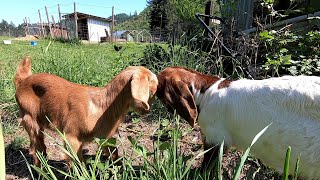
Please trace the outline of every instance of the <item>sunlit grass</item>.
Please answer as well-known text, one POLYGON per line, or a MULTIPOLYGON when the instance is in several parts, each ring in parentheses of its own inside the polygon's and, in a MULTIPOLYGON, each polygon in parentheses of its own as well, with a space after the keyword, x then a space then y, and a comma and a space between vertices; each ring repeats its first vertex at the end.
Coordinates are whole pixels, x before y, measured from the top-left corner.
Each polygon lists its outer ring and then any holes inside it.
MULTIPOLYGON (((130 65, 139 65, 142 61, 151 69, 156 72, 167 66, 178 65, 193 68, 199 71, 206 72, 206 67, 205 63, 209 58, 204 54, 197 51, 190 51, 185 47, 177 46, 173 48, 166 45, 162 45, 165 51, 156 46, 150 46, 146 48, 147 44, 126 43, 120 44, 124 47, 119 52, 115 51, 112 44, 88 44, 76 45, 47 40, 39 40, 37 46, 31 46, 29 41, 19 41, 13 40, 12 45, 5 45, 0 42, 0 110, 6 113, 11 113, 11 118, 6 119, 4 130, 5 134, 9 134, 15 131, 14 127, 18 112, 14 97, 14 88, 12 79, 20 59, 26 56, 31 56, 33 61, 32 66, 33 73, 38 73, 43 72, 55 74, 73 82, 93 86, 103 86, 109 82, 113 77, 126 67, 130 65), (156 59, 155 55, 158 51, 162 53, 163 59, 156 59), (144 57, 144 61, 140 60, 144 57)), ((59 172, 72 179, 97 179, 97 177, 104 179, 112 178, 118 179, 210 179, 213 174, 218 180, 223 178, 222 162, 223 142, 220 149, 217 165, 213 171, 202 171, 190 168, 196 157, 201 156, 206 152, 202 152, 194 157, 186 157, 181 152, 181 132, 178 127, 180 119, 176 117, 169 120, 175 123, 175 128, 170 128, 167 132, 172 140, 163 142, 158 139, 153 142, 153 150, 149 151, 142 145, 138 143, 139 139, 128 137, 131 143, 132 154, 124 154, 122 161, 124 162, 121 167, 115 166, 113 162, 100 162, 102 142, 94 159, 88 160, 87 163, 79 162, 75 154, 70 148, 64 149, 60 148, 73 157, 73 165, 70 171, 59 172), (142 158, 143 162, 138 169, 132 165, 137 157, 142 158)), ((48 164, 47 160, 39 154, 40 159, 44 165, 43 169, 36 169, 41 176, 47 179, 56 179, 55 169, 48 164)), ((167 112, 159 107, 162 105, 156 100, 153 107, 152 116, 153 120, 163 122, 167 112)), ((239 163, 239 166, 233 171, 237 173, 234 178, 238 178, 245 161, 250 151, 250 146, 239 163)), ((24 144, 23 139, 17 139, 13 142, 18 145, 24 144)), ((160 137, 164 130, 157 129, 157 137, 160 137)), ((218 68, 216 74, 224 74, 218 68)), ((0 37, 0 39, 5 39, 8 37, 0 37)), ((63 133, 59 134, 63 139, 63 133)), ((285 164, 284 169, 288 168, 285 164)), ((132 121, 136 122, 137 118, 132 121)))

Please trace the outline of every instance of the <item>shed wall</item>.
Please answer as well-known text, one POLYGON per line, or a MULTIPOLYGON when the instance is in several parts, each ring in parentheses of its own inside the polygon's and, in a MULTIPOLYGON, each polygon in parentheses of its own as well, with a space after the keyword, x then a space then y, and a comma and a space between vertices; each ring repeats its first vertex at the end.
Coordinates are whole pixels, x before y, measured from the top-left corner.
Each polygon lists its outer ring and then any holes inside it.
POLYGON ((100 21, 95 19, 89 18, 88 19, 88 29, 89 41, 92 42, 100 42, 100 38, 102 37, 106 37, 107 36, 105 30, 107 30, 110 37, 110 24, 108 22, 104 21, 100 21))

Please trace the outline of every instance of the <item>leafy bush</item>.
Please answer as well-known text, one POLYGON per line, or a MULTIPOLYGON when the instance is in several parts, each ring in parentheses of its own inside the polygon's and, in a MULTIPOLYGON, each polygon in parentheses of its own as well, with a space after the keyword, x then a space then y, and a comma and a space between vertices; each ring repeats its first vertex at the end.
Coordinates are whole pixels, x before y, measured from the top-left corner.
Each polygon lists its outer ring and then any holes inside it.
POLYGON ((306 35, 302 36, 289 31, 273 31, 264 31, 259 34, 261 39, 265 45, 265 57, 267 60, 263 67, 266 73, 271 73, 271 76, 279 76, 284 74, 299 75, 303 74, 306 75, 320 75, 320 58, 319 54, 320 48, 320 31, 309 31, 306 35))

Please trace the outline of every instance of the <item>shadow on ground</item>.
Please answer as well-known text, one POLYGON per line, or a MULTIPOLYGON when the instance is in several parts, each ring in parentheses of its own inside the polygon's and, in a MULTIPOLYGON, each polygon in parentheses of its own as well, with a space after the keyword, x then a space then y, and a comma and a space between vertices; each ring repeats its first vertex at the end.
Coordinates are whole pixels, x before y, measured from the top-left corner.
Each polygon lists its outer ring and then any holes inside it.
MULTIPOLYGON (((37 177, 37 173, 35 172, 31 166, 32 164, 32 158, 29 154, 28 149, 24 148, 15 148, 10 144, 5 148, 6 166, 6 171, 7 175, 6 179, 32 179, 32 176, 33 175, 34 178, 37 177), (27 164, 29 164, 32 172, 32 175, 30 171, 27 164)), ((48 163, 55 168, 63 170, 65 170, 65 162, 63 161, 49 160, 48 163)), ((54 173, 57 175, 58 179, 65 177, 57 172, 54 173)))

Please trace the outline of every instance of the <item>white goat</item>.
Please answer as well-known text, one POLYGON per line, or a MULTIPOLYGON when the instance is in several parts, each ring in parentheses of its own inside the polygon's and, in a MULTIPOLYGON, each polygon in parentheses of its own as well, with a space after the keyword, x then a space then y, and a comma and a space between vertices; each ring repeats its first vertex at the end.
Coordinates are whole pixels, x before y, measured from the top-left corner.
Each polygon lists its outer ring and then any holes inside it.
MULTIPOLYGON (((276 170, 281 171, 283 167, 286 151, 289 145, 292 148, 290 166, 290 172, 292 173, 295 166, 295 161, 301 152, 300 169, 300 174, 302 177, 320 179, 320 77, 308 76, 289 76, 259 80, 248 80, 246 79, 231 81, 214 76, 208 76, 192 70, 179 67, 169 67, 158 74, 158 78, 159 82, 157 92, 157 96, 167 107, 172 113, 175 109, 178 114, 188 121, 192 127, 197 119, 203 134, 204 149, 208 149, 224 140, 226 147, 234 146, 240 149, 245 150, 250 144, 255 135, 270 123, 273 123, 268 129, 260 138, 253 147, 251 153, 265 163, 275 168, 276 170)), ((210 162, 211 156, 216 157, 218 152, 218 146, 212 149, 211 154, 205 154, 204 161, 204 165, 210 162)))

